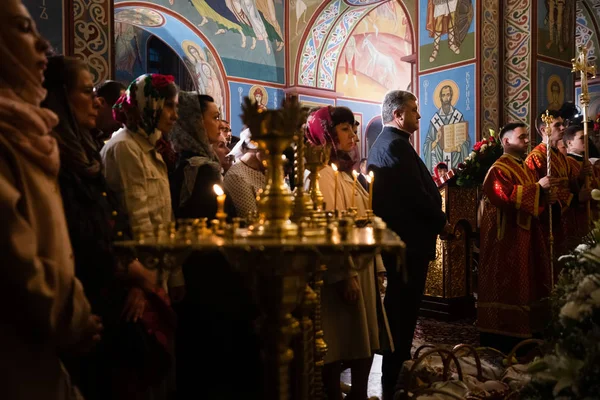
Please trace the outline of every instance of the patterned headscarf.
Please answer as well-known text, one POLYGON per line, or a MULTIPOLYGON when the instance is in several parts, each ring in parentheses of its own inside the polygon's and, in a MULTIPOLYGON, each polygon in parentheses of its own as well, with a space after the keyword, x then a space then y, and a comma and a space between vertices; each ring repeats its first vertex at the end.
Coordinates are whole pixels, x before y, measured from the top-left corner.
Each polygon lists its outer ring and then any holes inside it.
POLYGON ((331 152, 329 159, 330 163, 336 163, 339 170, 350 172, 358 160, 358 154, 356 145, 349 153, 338 149, 339 143, 331 115, 331 111, 329 106, 321 108, 309 116, 307 120, 306 127, 305 136, 308 143, 314 146, 321 146, 326 144, 330 146, 331 152))
POLYGON ((118 100, 113 107, 113 116, 115 120, 124 124, 130 129, 137 132, 143 133, 153 144, 160 138, 161 134, 157 127, 166 98, 167 89, 169 85, 174 85, 174 77, 170 75, 152 74, 144 74, 131 83, 124 94, 118 100))

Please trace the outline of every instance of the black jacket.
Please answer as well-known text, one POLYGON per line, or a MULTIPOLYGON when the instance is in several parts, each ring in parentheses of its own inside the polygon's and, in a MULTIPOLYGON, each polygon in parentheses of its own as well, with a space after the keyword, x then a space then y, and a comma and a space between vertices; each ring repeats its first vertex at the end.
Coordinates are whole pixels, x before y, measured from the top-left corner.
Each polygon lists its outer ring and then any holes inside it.
POLYGON ((407 251, 416 256, 423 256, 430 260, 435 259, 435 249, 437 236, 444 228, 446 221, 446 217, 442 209, 441 197, 437 187, 425 165, 409 142, 410 134, 386 125, 370 150, 368 161, 368 169, 374 171, 373 196, 373 212, 387 223, 388 227, 398 234, 407 246, 407 251))

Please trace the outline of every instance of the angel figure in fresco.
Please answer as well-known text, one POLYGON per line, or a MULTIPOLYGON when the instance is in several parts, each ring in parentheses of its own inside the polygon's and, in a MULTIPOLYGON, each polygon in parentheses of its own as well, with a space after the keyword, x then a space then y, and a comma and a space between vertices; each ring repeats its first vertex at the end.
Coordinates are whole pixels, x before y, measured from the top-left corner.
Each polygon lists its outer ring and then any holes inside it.
POLYGON ((346 85, 348 80, 349 66, 351 66, 354 83, 355 87, 358 87, 357 77, 355 63, 356 65, 356 56, 358 52, 356 44, 356 40, 354 36, 350 36, 346 44, 344 52, 345 77, 342 85, 346 85))
POLYGON ((269 38, 274 41, 276 47, 276 51, 281 51, 284 46, 283 34, 279 23, 277 17, 275 7, 273 0, 256 0, 256 7, 262 14, 262 16, 265 21, 265 26, 269 35, 269 38))
POLYGON ((564 52, 566 47, 570 41, 571 32, 569 32, 570 23, 569 22, 572 15, 572 4, 567 4, 567 0, 545 0, 546 12, 547 12, 544 23, 548 26, 549 34, 549 40, 545 47, 550 50, 554 44, 558 45, 559 51, 564 52))
POLYGON ((184 60, 197 86, 199 93, 208 95, 214 98, 216 104, 222 107, 223 105, 223 95, 222 90, 218 76, 212 66, 207 62, 207 58, 203 51, 190 44, 186 48, 188 57, 184 60))
POLYGON ((247 42, 246 37, 249 33, 251 37, 254 32, 249 32, 242 27, 238 22, 237 18, 225 4, 222 0, 213 1, 209 0, 189 0, 202 18, 201 23, 197 25, 201 27, 208 23, 209 19, 215 22, 218 28, 214 35, 222 34, 228 31, 238 32, 241 36, 241 47, 245 49, 247 42))
POLYGON ((269 36, 263 20, 259 14, 257 9, 255 0, 225 0, 226 5, 236 17, 241 24, 246 26, 254 33, 252 49, 254 49, 256 45, 256 41, 264 41, 265 43, 267 55, 271 53, 271 47, 269 41, 269 36))
POLYGON ((307 24, 306 17, 306 13, 307 7, 306 3, 302 0, 291 0, 291 8, 295 10, 296 18, 296 27, 299 23, 301 17, 303 21, 303 23, 307 24))
POLYGON ((117 70, 125 71, 133 76, 135 63, 139 63, 141 68, 144 68, 141 63, 141 58, 140 49, 133 25, 125 23, 117 22, 115 25, 115 34, 116 32, 115 45, 116 50, 115 59, 115 66, 117 70))
POLYGON ((434 37, 433 49, 429 59, 430 62, 434 62, 439 52, 441 36, 447 34, 448 36, 448 45, 451 51, 456 54, 460 54, 460 48, 462 43, 471 23, 473 15, 472 0, 427 0, 426 27, 430 37, 434 37))

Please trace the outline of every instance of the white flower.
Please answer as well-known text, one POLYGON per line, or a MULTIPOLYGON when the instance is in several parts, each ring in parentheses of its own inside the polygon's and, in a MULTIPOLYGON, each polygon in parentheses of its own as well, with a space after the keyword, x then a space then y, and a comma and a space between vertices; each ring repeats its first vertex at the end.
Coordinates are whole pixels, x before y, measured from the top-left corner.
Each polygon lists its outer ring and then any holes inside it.
POLYGON ((577 303, 573 301, 568 301, 562 308, 560 312, 560 316, 564 318, 568 318, 577 321, 581 321, 585 317, 591 314, 592 310, 591 305, 587 304, 577 303))
POLYGON ((487 144, 483 144, 480 149, 481 153, 482 151, 483 153, 488 146, 487 144))
POLYGON ((587 297, 588 296, 599 287, 598 277, 594 275, 587 275, 579 284, 577 290, 577 296, 587 297))
POLYGON ((575 252, 580 253, 582 253, 588 251, 590 248, 590 246, 586 244, 580 244, 575 248, 575 252))
POLYGON ((476 157, 476 153, 477 152, 473 151, 469 154, 468 158, 471 159, 475 158, 476 157))
POLYGON ((600 307, 600 288, 592 292, 589 297, 590 297, 590 302, 593 306, 598 307, 600 307))

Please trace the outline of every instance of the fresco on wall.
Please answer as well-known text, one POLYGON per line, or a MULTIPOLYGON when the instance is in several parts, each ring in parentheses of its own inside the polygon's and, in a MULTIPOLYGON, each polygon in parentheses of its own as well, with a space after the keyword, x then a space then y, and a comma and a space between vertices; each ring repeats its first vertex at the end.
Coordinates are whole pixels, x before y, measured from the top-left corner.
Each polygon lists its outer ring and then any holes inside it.
POLYGON ((43 37, 48 40, 52 48, 59 54, 63 54, 63 18, 64 13, 63 9, 64 5, 64 0, 23 0, 23 3, 27 8, 36 24, 38 30, 43 37))
MULTIPOLYGON (((223 115, 227 115, 229 107, 226 89, 226 81, 221 71, 219 56, 214 54, 203 40, 184 23, 172 16, 158 11, 136 6, 137 7, 124 7, 115 9, 115 22, 117 35, 119 31, 118 25, 134 25, 157 37, 173 50, 184 62, 195 84, 197 90, 203 93, 211 95, 219 106, 223 115)), ((137 42, 131 33, 126 32, 120 40, 117 36, 116 47, 116 57, 117 69, 133 64, 136 69, 136 45, 140 50, 141 57, 146 57, 146 46, 144 41, 143 49, 137 34, 137 42), (129 41, 127 37, 133 37, 129 41)))
POLYGON ((455 169, 470 154, 476 138, 475 129, 476 118, 475 113, 476 101, 475 97, 476 77, 474 63, 465 66, 421 76, 419 78, 419 101, 421 118, 420 123, 420 154, 428 169, 432 172, 434 167, 440 162, 445 162, 455 169))
POLYGON ((196 85, 197 90, 202 94, 206 94, 212 97, 222 110, 225 106, 224 85, 223 78, 220 73, 215 59, 210 51, 206 48, 191 40, 185 40, 180 44, 185 54, 184 61, 196 85))
MULTIPOLYGON (((284 16, 284 6, 282 0, 155 0, 147 2, 168 8, 180 15, 179 19, 188 21, 201 31, 216 49, 224 65, 228 75, 273 82, 284 83, 284 43, 285 33, 284 16)), ((122 1, 116 0, 117 5, 122 1)))
POLYGON ((346 97, 358 98, 366 100, 380 101, 389 89, 406 89, 411 81, 412 64, 401 61, 402 57, 412 54, 412 35, 408 20, 401 6, 397 2, 390 1, 382 4, 368 13, 356 27, 351 36, 347 39, 345 47, 338 61, 335 89, 346 97))
POLYGON ((115 62, 116 80, 117 80, 127 85, 136 78, 146 72, 147 62, 147 43, 151 34, 133 25, 123 22, 115 21, 115 62))
POLYGON ((263 108, 272 109, 279 108, 283 99, 286 97, 283 89, 270 87, 265 85, 257 85, 235 82, 229 82, 229 88, 231 95, 231 115, 230 119, 231 123, 232 134, 238 137, 243 128, 243 124, 241 120, 242 109, 241 106, 245 97, 250 97, 250 100, 259 101, 263 108))
POLYGON ((574 55, 573 36, 572 32, 576 29, 573 25, 575 10, 575 1, 569 0, 538 0, 537 5, 538 25, 537 52, 541 55, 569 62, 574 55))
POLYGON ((564 102, 573 101, 574 97, 574 76, 570 68, 556 65, 540 61, 538 61, 538 75, 537 79, 538 83, 537 104, 538 108, 536 111, 536 115, 545 111, 546 109, 551 110, 558 110, 564 102))
POLYGON ((581 2, 578 0, 576 11, 576 24, 575 28, 576 36, 575 43, 576 41, 576 47, 583 46, 587 46, 588 50, 588 61, 593 62, 597 59, 596 53, 596 49, 598 49, 598 36, 595 31, 594 28, 593 16, 589 14, 586 8, 581 6, 581 2))
POLYGON ((419 7, 419 40, 420 52, 419 66, 422 71, 475 58, 475 33, 476 13, 474 0, 420 0, 419 7))

